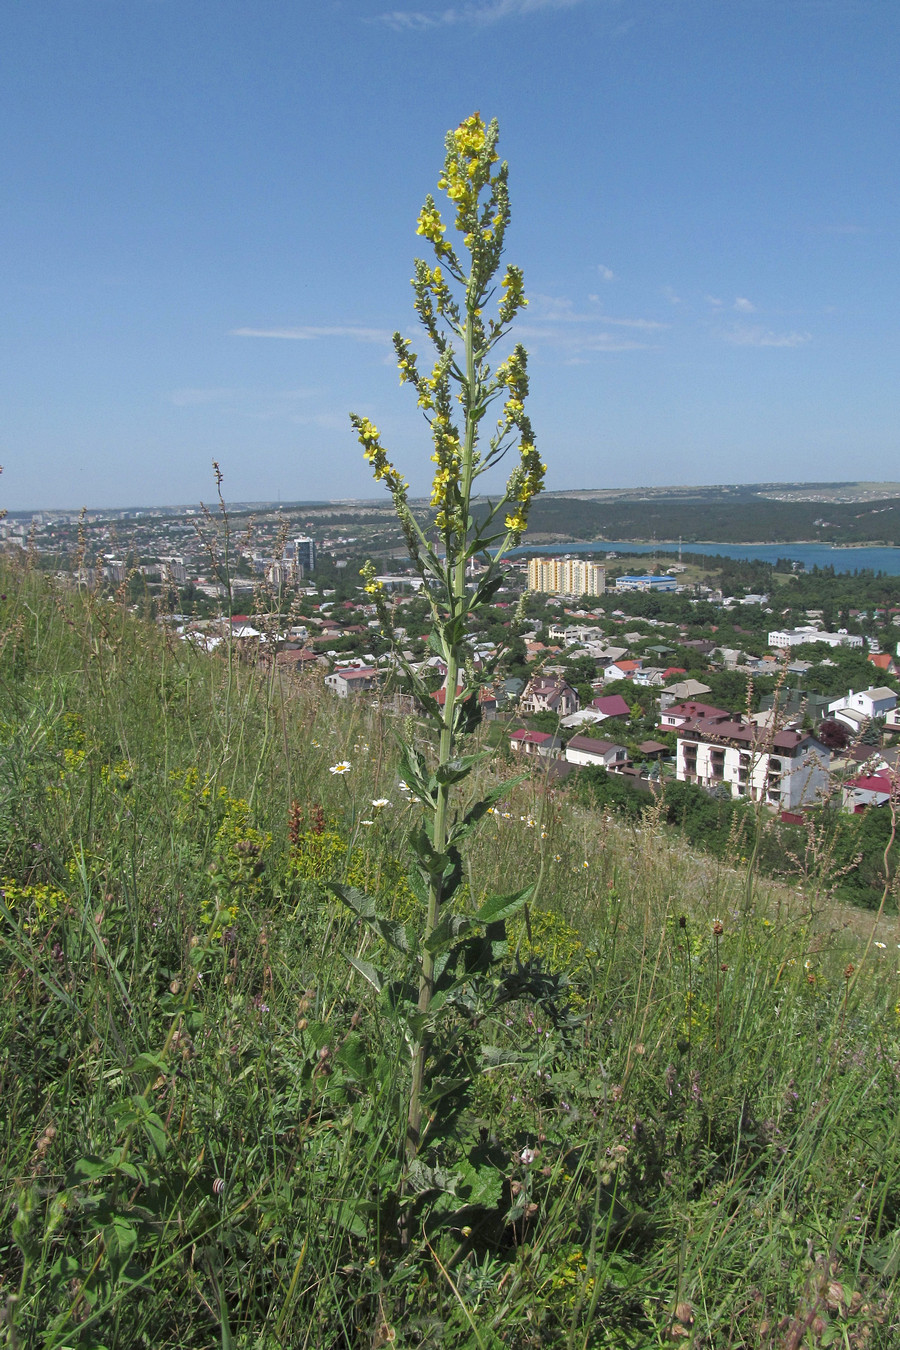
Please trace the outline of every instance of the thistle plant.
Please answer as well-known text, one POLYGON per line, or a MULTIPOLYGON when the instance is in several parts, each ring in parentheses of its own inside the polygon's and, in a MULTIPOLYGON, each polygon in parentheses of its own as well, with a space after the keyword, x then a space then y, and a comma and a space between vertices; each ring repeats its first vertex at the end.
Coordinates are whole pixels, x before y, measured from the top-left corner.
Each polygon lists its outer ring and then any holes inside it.
MULTIPOLYGON (((423 1144, 423 1110, 435 1097, 437 1081, 459 1083, 461 1066, 430 1059, 430 1048, 441 1016, 464 1007, 474 974, 487 972, 504 948, 502 922, 527 900, 528 891, 489 899, 473 914, 462 914, 451 903, 462 885, 461 843, 508 785, 461 809, 459 791, 480 757, 463 753, 463 742, 480 721, 479 694, 492 672, 476 670, 465 638, 471 619, 488 605, 505 579, 501 559, 520 542, 534 497, 541 491, 545 471, 524 406, 528 391, 527 355, 519 344, 491 369, 491 355, 507 336, 516 314, 526 305, 521 269, 501 263, 510 215, 506 165, 497 157, 498 126, 475 113, 447 135, 445 163, 437 188, 446 195, 459 241, 454 248, 435 197, 428 195, 418 217, 417 232, 430 245, 434 261, 415 260, 414 307, 434 355, 429 374, 424 372, 408 338, 393 334, 402 383, 411 383, 429 427, 433 448, 432 519, 422 524, 409 505, 409 486, 390 460, 375 426, 366 417, 350 417, 374 475, 390 492, 412 562, 430 606, 430 648, 442 657, 447 669, 444 700, 436 699, 415 669, 398 657, 416 703, 432 731, 432 750, 424 756, 408 741, 401 750, 404 781, 423 804, 422 823, 412 832, 413 882, 423 907, 417 931, 381 920, 369 898, 333 889, 412 963, 415 991, 403 1012, 412 1065, 405 1152, 410 1163, 423 1144), (515 460, 501 499, 475 504, 477 481, 510 454, 515 460), (483 566, 473 591, 467 590, 467 569, 476 558, 483 566), (493 407, 496 419, 488 432, 488 413, 493 407)), ((375 601, 387 628, 391 619, 371 562, 363 570, 366 591, 375 601)), ((356 966, 380 989, 383 977, 359 960, 356 966)))

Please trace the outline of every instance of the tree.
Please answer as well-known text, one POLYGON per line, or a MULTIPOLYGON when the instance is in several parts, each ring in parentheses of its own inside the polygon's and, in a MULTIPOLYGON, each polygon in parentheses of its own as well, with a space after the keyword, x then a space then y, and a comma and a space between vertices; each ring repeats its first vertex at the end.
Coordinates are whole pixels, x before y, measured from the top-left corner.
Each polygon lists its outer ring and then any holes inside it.
POLYGON ((822 721, 819 727, 817 736, 822 745, 831 750, 840 750, 846 748, 850 741, 850 733, 845 724, 834 718, 829 718, 822 721))

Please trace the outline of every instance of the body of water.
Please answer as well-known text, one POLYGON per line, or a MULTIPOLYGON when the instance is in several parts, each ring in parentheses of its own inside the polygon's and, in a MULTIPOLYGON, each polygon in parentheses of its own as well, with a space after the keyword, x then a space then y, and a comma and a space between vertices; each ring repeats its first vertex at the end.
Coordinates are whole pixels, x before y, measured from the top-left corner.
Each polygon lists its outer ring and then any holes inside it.
MULTIPOLYGON (((682 553, 712 557, 719 556, 747 560, 760 560, 774 564, 780 558, 802 563, 807 568, 831 566, 836 572, 849 573, 862 569, 900 576, 900 548, 886 547, 856 547, 836 548, 815 543, 745 544, 694 543, 682 545, 682 553)), ((602 555, 612 551, 622 554, 661 555, 678 555, 678 543, 641 544, 624 541, 571 542, 525 546, 515 551, 519 554, 537 554, 560 555, 590 552, 602 555)))

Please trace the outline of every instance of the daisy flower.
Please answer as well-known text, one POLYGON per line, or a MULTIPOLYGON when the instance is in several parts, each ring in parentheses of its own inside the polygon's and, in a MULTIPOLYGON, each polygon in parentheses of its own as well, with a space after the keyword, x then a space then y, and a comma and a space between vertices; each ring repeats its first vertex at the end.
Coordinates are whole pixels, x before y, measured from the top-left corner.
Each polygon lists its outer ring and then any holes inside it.
POLYGON ((351 769, 351 764, 347 761, 339 761, 336 765, 330 766, 329 772, 336 775, 342 775, 348 773, 351 769))

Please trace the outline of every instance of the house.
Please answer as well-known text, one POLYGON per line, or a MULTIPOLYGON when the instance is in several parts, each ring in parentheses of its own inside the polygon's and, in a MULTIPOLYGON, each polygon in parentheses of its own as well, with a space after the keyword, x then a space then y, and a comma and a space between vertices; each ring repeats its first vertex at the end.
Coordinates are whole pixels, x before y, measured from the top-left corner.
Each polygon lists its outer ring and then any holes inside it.
POLYGON ((579 710, 579 699, 575 690, 561 678, 556 679, 537 676, 529 681, 519 701, 520 711, 528 713, 551 712, 561 717, 568 716, 579 710))
POLYGON ((381 673, 374 669, 364 667, 362 668, 344 668, 336 669, 332 674, 325 677, 325 685, 341 698, 345 698, 377 688, 381 673))
POLYGON ((888 653, 880 653, 870 652, 867 657, 868 661, 885 673, 892 675, 897 675, 897 667, 894 658, 888 653))
POLYGON ((698 719, 704 719, 708 721, 725 721, 733 718, 730 712, 701 703, 693 701, 689 701, 670 705, 661 711, 659 726, 665 729, 672 730, 682 726, 691 721, 698 719))
POLYGON ((610 718, 625 717, 630 717, 630 708, 623 695, 614 695, 600 696, 592 700, 591 707, 598 715, 598 720, 602 721, 610 718))
POLYGON ((605 667, 602 672, 604 680, 608 681, 633 678, 635 672, 641 668, 642 664, 641 660, 627 659, 617 661, 605 667))
POLYGON ((701 718, 687 723, 677 730, 676 778, 708 788, 722 787, 734 798, 746 797, 753 801, 762 801, 773 808, 789 810, 814 803, 827 789, 829 782, 830 753, 814 736, 791 730, 772 732, 739 720, 709 721, 701 718))
POLYGON ((886 773, 876 775, 864 775, 849 780, 843 785, 842 793, 844 809, 850 813, 860 813, 871 805, 882 806, 890 800, 891 792, 891 779, 886 773))
POLYGON ((568 762, 576 765, 608 768, 618 765, 624 765, 628 759, 627 748, 604 740, 597 740, 584 736, 576 735, 570 739, 566 746, 565 757, 568 762))
POLYGON ((669 754, 669 747, 659 742, 652 740, 647 740, 640 743, 638 747, 639 752, 644 758, 651 759, 659 759, 669 754))
POLYGON ((835 718, 842 721, 854 731, 861 730, 865 721, 883 718, 897 708, 897 694, 887 687, 875 687, 855 693, 851 688, 847 695, 829 703, 828 710, 835 718))
POLYGON ((515 752, 542 758, 560 758, 561 741, 559 737, 546 733, 522 729, 512 733, 510 737, 510 748, 515 752))
POLYGON ((656 667, 642 667, 633 673, 633 681, 636 686, 643 687, 660 687, 664 682, 664 672, 662 668, 656 667))
POLYGON ((686 700, 697 699, 710 692, 710 687, 694 679, 688 679, 670 686, 664 690, 660 697, 661 707, 667 707, 674 703, 686 700))

